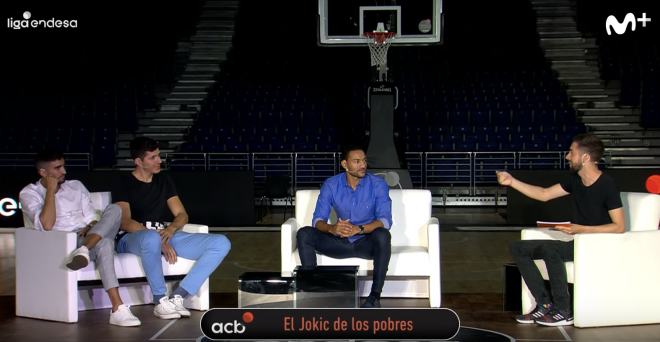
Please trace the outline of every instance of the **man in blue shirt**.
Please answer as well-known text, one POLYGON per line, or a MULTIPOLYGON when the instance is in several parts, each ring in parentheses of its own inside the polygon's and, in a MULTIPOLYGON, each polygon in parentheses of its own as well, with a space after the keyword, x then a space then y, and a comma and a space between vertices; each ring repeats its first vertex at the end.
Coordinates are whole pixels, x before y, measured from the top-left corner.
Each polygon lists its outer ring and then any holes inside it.
POLYGON ((374 260, 372 291, 362 306, 364 308, 380 308, 380 298, 391 255, 391 235, 389 231, 392 225, 391 204, 388 186, 384 179, 366 172, 367 162, 365 153, 360 147, 350 146, 342 152, 341 166, 347 171, 326 180, 322 186, 313 216, 312 226, 299 229, 297 233, 297 243, 303 269, 316 268, 316 252, 338 259, 356 257, 374 260), (339 221, 332 225, 327 223, 332 208, 334 208, 339 221))

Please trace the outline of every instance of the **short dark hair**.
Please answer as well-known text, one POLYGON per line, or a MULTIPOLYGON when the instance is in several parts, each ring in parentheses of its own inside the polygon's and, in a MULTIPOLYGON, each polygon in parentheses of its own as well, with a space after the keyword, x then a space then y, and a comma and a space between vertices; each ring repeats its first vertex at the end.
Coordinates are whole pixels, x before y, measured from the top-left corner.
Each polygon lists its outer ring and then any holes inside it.
POLYGON ((362 146, 357 144, 348 144, 342 148, 341 160, 346 162, 349 155, 351 151, 361 151, 365 152, 362 146))
POLYGON ((578 147, 585 153, 590 156, 591 160, 595 162, 599 162, 602 158, 604 151, 604 146, 600 138, 598 138, 594 133, 589 132, 587 133, 579 134, 574 137, 573 142, 577 143, 578 147))
POLYGON ((37 169, 45 168, 45 164, 58 160, 63 159, 63 155, 60 151, 52 149, 48 149, 40 151, 36 154, 35 159, 35 165, 37 169))
POLYGON ((142 136, 144 137, 138 137, 131 141, 130 146, 130 152, 132 159, 140 158, 142 161, 145 156, 147 152, 152 152, 159 148, 159 143, 151 138, 142 136))

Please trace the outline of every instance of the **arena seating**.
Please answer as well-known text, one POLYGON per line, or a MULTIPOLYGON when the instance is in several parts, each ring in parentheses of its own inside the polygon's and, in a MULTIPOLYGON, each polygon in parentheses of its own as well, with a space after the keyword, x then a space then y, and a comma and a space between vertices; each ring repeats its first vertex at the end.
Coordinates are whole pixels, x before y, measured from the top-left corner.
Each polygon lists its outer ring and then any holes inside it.
MULTIPOLYGON (((522 168, 564 168, 563 155, 575 134, 586 131, 585 125, 580 124, 564 90, 543 57, 538 45, 533 17, 513 24, 501 25, 508 18, 533 15, 528 1, 518 1, 505 9, 489 6, 488 15, 477 15, 479 20, 490 20, 506 38, 493 44, 491 35, 480 35, 469 31, 469 25, 453 23, 451 41, 440 47, 392 47, 389 53, 390 74, 399 90, 397 113, 413 179, 418 187, 462 183, 471 184, 473 171, 477 181, 492 182, 493 169, 522 168)), ((218 82, 210 92, 207 102, 190 132, 190 141, 181 145, 181 152, 229 153, 271 155, 271 173, 255 169, 258 181, 263 181, 267 174, 291 172, 301 177, 289 161, 291 153, 319 153, 339 151, 337 142, 346 142, 346 137, 362 136, 364 120, 367 116, 367 99, 369 55, 366 45, 358 48, 321 48, 297 40, 283 39, 255 44, 253 39, 263 35, 261 28, 273 24, 290 14, 276 12, 264 17, 259 7, 241 6, 241 16, 255 19, 249 23, 237 21, 235 44, 218 82), (309 74, 320 76, 316 82, 310 80, 309 74), (356 126, 348 134, 344 126, 356 126), (258 20, 262 25, 247 27, 258 20), (301 69, 300 63, 310 65, 301 69)), ((249 169, 249 156, 240 156, 213 165, 224 168, 249 169)), ((297 33, 279 32, 279 37, 291 37, 297 33)))
POLYGON ((627 40, 618 40, 603 35, 600 45, 600 65, 603 77, 607 81, 617 80, 621 81, 622 86, 620 102, 620 106, 641 107, 640 125, 645 128, 660 128, 660 121, 658 97, 660 75, 659 71, 660 61, 658 54, 660 46, 653 31, 632 32, 627 40))
MULTIPOLYGON (((25 153, 35 153, 45 147, 56 148, 68 154, 74 162, 71 166, 84 168, 95 167, 109 167, 115 165, 117 130, 131 131, 137 129, 137 113, 142 110, 155 108, 155 101, 153 77, 150 73, 141 74, 137 66, 134 70, 124 70, 127 77, 123 78, 116 77, 118 70, 109 70, 107 74, 96 71, 93 75, 104 81, 98 82, 80 79, 68 82, 56 77, 56 82, 24 83, 4 83, 2 91, 2 119, 13 124, 0 127, 0 143, 3 155, 3 168, 28 166, 32 167, 33 162, 25 153)), ((75 79, 71 71, 67 70, 67 77, 75 79)))
POLYGON ((4 123, 0 128, 0 171, 33 169, 33 154, 46 147, 56 148, 64 152, 69 169, 87 170, 112 167, 116 164, 118 132, 132 132, 138 128, 138 112, 157 109, 155 85, 172 83, 174 67, 174 51, 179 27, 166 19, 177 17, 184 5, 192 8, 196 2, 142 3, 159 6, 159 16, 150 18, 153 8, 134 7, 128 14, 124 8, 116 8, 124 20, 134 23, 105 33, 98 31, 94 40, 76 35, 74 31, 64 31, 56 37, 36 35, 27 43, 21 41, 21 36, 13 35, 7 44, 15 47, 17 53, 9 56, 15 60, 4 65, 3 78, 0 82, 0 118, 4 123))
MULTIPOLYGON (((398 115, 399 133, 416 186, 425 187, 493 182, 492 169, 529 168, 566 168, 563 156, 573 135, 585 131, 562 86, 542 55, 530 3, 520 0, 503 9, 494 4, 480 5, 483 10, 471 18, 496 28, 489 32, 473 31, 470 23, 447 16, 445 44, 432 47, 391 47, 389 55, 390 74, 399 90, 398 115)), ((268 175, 282 173, 293 175, 296 181, 317 183, 336 171, 340 142, 364 139, 364 120, 367 116, 366 94, 369 83, 369 54, 366 46, 351 48, 321 48, 314 44, 316 32, 301 27, 314 27, 315 21, 296 19, 296 25, 285 24, 296 15, 290 10, 301 5, 281 3, 266 5, 244 0, 237 16, 234 46, 189 135, 189 141, 181 145, 179 153, 206 153, 199 164, 173 162, 171 169, 193 169, 256 170, 257 182, 263 182, 268 175), (263 27, 278 27, 277 35, 265 39, 263 27)), ((143 72, 108 72, 116 79, 111 82, 101 81, 93 85, 57 77, 47 86, 40 82, 41 91, 25 81, 31 91, 47 95, 50 100, 43 102, 17 96, 26 93, 9 81, 3 87, 2 118, 20 119, 31 124, 2 129, 3 152, 31 152, 50 141, 71 153, 94 153, 93 167, 113 166, 117 131, 133 131, 137 126, 134 114, 145 106, 154 106, 153 84, 172 81, 173 60, 168 60, 154 76, 152 65, 143 72), (44 134, 32 132, 43 120, 33 120, 30 113, 52 112, 48 119, 57 123, 44 134), (131 75, 128 80, 116 75, 131 75)), ((641 107, 647 127, 653 127, 657 111, 657 61, 648 58, 655 47, 636 46, 637 55, 623 56, 621 47, 603 40, 601 44, 601 71, 605 79, 621 79, 624 85, 620 102, 641 107)), ((469 13, 471 2, 445 4, 446 13, 469 13)))
POLYGON ((660 30, 657 25, 648 24, 644 27, 640 21, 635 31, 629 30, 625 33, 625 39, 617 34, 607 35, 599 19, 604 18, 613 13, 618 13, 620 17, 625 13, 632 13, 637 16, 647 12, 647 3, 636 0, 628 1, 601 9, 594 0, 584 0, 579 3, 580 15, 582 26, 592 32, 596 32, 599 46, 599 65, 603 81, 621 81, 620 105, 624 107, 634 107, 641 108, 640 119, 640 126, 646 129, 660 128, 660 102, 657 95, 660 90, 660 42, 658 38, 660 30))

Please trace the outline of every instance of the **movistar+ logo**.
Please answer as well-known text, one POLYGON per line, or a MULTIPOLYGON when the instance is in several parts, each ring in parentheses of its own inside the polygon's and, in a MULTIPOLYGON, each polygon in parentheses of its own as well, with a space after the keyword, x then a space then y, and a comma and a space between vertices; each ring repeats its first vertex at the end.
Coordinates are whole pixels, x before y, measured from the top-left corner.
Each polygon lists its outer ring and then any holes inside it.
POLYGON ((645 13, 643 13, 641 18, 636 18, 634 14, 628 13, 621 24, 618 20, 614 15, 610 15, 606 20, 606 30, 608 35, 611 35, 611 27, 619 35, 625 33, 629 23, 631 24, 631 30, 635 32, 636 26, 636 22, 638 21, 642 22, 642 26, 646 28, 646 23, 651 21, 651 18, 647 18, 645 13))

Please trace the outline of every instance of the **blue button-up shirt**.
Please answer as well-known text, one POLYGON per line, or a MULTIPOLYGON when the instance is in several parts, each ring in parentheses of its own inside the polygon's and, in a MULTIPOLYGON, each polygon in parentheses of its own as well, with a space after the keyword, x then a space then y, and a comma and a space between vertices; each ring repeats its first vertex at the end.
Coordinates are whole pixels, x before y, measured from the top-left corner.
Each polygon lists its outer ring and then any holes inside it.
MULTIPOLYGON (((341 173, 326 180, 322 186, 313 216, 312 224, 315 228, 317 221, 327 222, 332 208, 334 208, 338 218, 342 220, 350 219, 349 223, 357 226, 367 224, 377 220, 383 222, 383 228, 390 229, 392 224, 391 201, 389 194, 389 187, 383 178, 368 173, 359 182, 355 190, 347 183, 347 174, 341 173)), ((354 235, 348 239, 352 243, 365 235, 354 235)))

